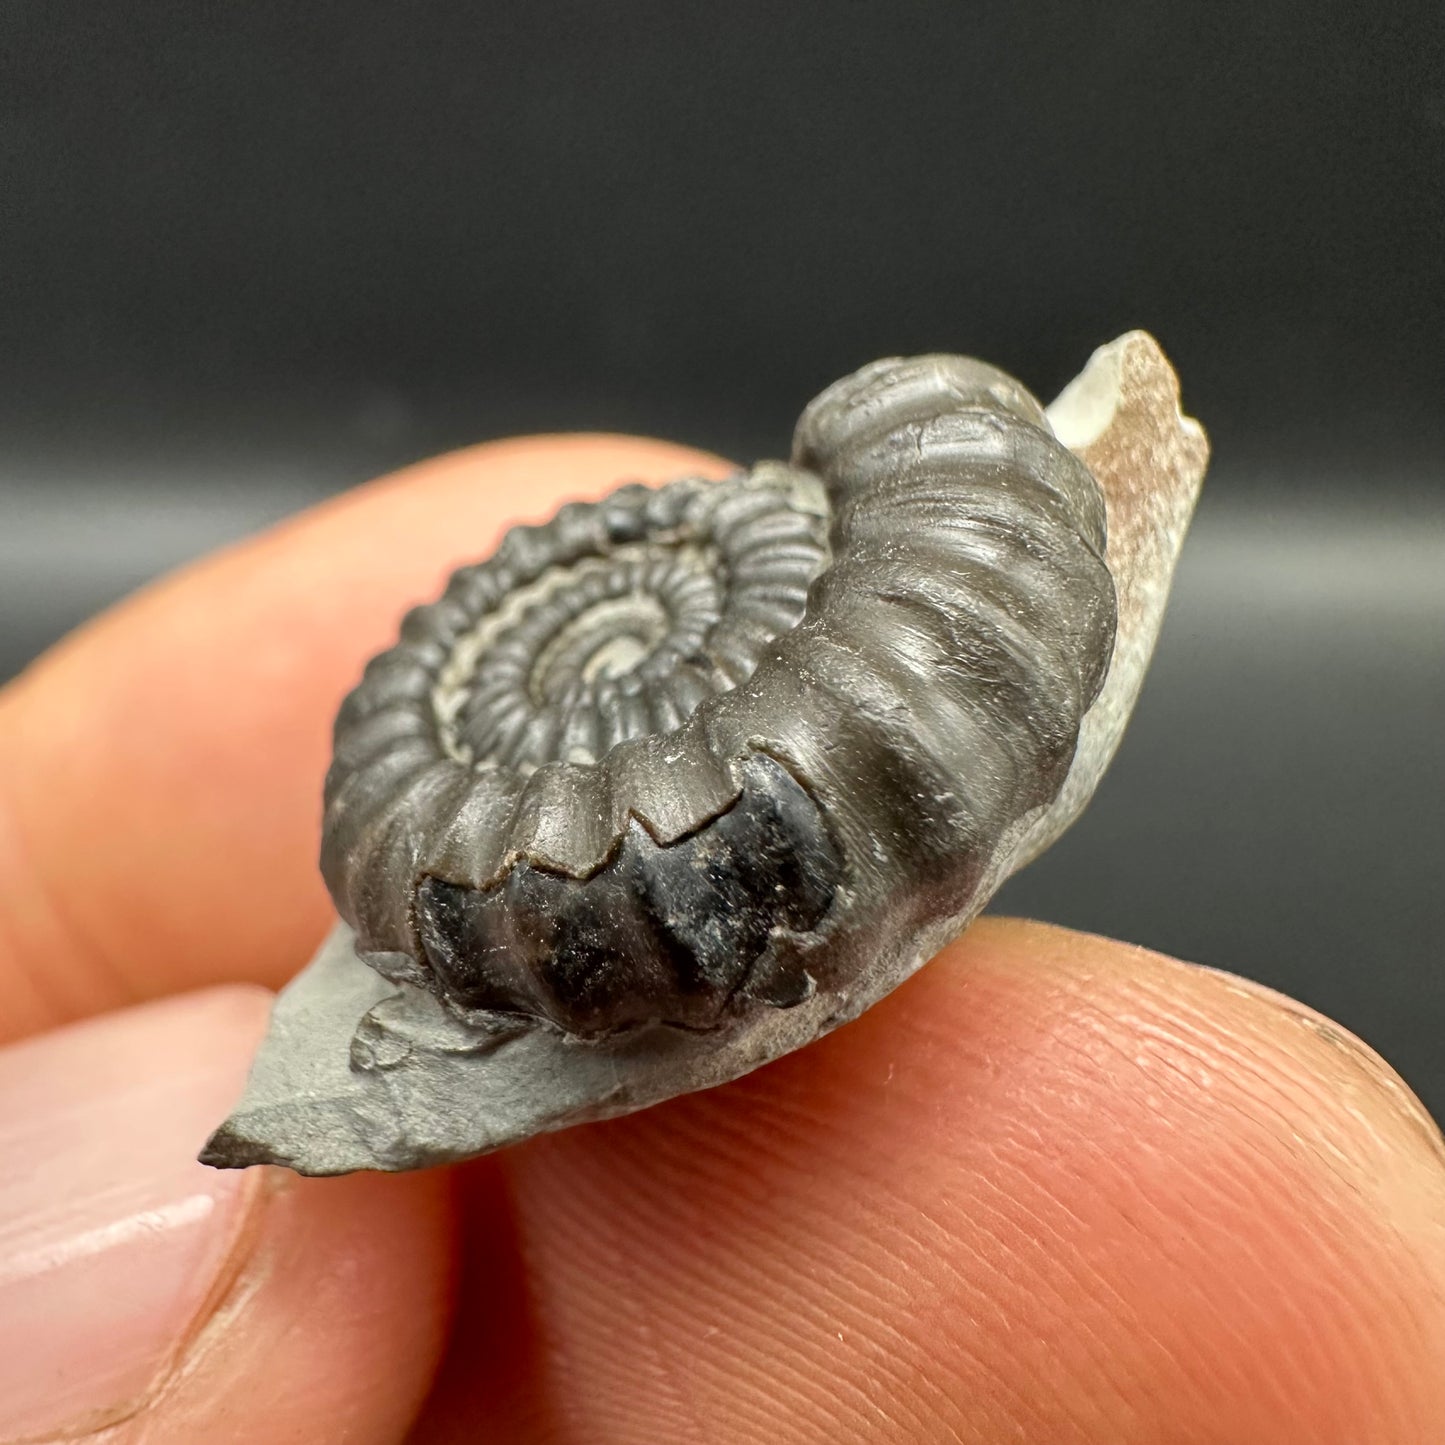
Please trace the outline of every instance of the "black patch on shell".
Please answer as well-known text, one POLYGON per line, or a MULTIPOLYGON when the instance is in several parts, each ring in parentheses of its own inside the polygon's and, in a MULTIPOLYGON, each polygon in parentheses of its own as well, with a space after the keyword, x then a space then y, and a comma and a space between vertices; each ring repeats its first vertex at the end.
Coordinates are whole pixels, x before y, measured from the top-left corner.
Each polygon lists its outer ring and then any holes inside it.
POLYGON ((786 770, 770 758, 755 756, 745 765, 743 791, 733 806, 686 839, 662 848, 636 823, 629 828, 614 859, 588 880, 571 879, 521 862, 494 888, 479 892, 428 877, 417 892, 417 919, 426 959, 447 1002, 465 1012, 540 1017, 581 1038, 655 1021, 703 1029, 718 1024, 734 999, 785 1007, 802 1001, 813 991, 802 953, 788 947, 790 936, 813 930, 827 914, 840 880, 842 861, 817 804, 786 770))

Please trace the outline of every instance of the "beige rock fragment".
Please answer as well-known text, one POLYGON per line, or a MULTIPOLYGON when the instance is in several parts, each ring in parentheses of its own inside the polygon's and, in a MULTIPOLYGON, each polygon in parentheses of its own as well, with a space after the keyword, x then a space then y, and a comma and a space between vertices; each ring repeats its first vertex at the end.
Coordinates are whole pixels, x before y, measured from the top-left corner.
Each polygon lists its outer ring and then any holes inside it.
POLYGON ((1074 765, 1059 797, 1025 835, 1009 871, 1016 871, 1051 845, 1082 811, 1117 749, 1137 697, 1160 630, 1178 554, 1199 495, 1209 459, 1209 442, 1199 422, 1181 413, 1179 379, 1158 342, 1147 332, 1136 329, 1097 349, 1086 366, 1049 407, 1046 414, 1058 438, 1088 465, 1104 494, 1108 523, 1107 556, 1117 592, 1118 622, 1114 656, 1103 690, 1084 719, 1074 765))

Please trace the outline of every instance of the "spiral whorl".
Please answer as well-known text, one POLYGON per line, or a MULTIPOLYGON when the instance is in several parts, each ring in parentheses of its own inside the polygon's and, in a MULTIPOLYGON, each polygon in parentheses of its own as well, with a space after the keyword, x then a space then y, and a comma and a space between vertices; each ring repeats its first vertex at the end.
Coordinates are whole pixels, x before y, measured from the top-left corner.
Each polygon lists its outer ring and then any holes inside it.
POLYGON ((757 1008, 793 1005, 823 985, 842 992, 878 949, 906 947, 944 918, 962 914, 1012 827, 1056 795, 1112 651, 1115 595, 1104 559, 1104 508, 1092 476, 1053 436, 1037 402, 1002 372, 960 357, 878 362, 822 393, 800 419, 791 467, 768 463, 723 482, 624 487, 599 503, 567 505, 545 526, 513 528, 491 559, 456 573, 440 602, 409 614, 398 645, 374 661, 340 713, 327 795, 322 870, 363 957, 388 976, 430 989, 471 1023, 530 1017, 588 1038, 650 1023, 712 1029, 757 1008))
POLYGON ((639 485, 622 488, 601 504, 569 506, 550 526, 514 532, 494 559, 458 573, 446 595, 477 620, 450 639, 451 653, 437 684, 437 707, 446 751, 464 763, 530 771, 547 762, 595 763, 623 740, 675 730, 706 699, 751 677, 764 645, 796 624, 803 612, 808 586, 827 555, 821 518, 795 509, 786 488, 752 476, 718 484, 684 480, 655 491, 639 485))

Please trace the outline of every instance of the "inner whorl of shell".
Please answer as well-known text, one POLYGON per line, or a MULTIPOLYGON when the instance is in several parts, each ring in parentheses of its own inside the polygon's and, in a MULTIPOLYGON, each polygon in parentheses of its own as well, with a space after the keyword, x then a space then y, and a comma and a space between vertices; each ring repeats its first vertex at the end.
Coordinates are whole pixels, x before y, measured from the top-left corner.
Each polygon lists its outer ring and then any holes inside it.
POLYGON ((509 541, 496 558, 458 573, 447 595, 477 620, 454 638, 432 696, 445 752, 465 765, 509 767, 527 775, 546 762, 595 763, 622 741, 678 728, 704 700, 750 678, 766 645, 795 626, 803 614, 809 585, 827 561, 824 510, 798 510, 799 480, 774 467, 720 484, 683 480, 656 491, 640 486, 621 489, 603 504, 569 507, 552 526, 530 529, 526 544, 509 541), (511 583, 496 602, 498 583, 511 583))

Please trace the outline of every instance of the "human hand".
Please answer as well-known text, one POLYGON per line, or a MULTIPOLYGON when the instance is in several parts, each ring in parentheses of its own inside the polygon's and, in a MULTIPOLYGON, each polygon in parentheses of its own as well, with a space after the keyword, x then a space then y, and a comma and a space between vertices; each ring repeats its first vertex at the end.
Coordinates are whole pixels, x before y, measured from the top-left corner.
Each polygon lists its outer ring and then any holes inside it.
POLYGON ((1427 1115, 1385 1064, 1328 1020, 1256 986, 1124 945, 1031 924, 986 919, 861 1021, 743 1080, 615 1122, 571 1130, 450 1171, 306 1181, 276 1169, 217 1174, 192 1157, 236 1097, 273 988, 298 969, 325 932, 330 909, 315 868, 320 789, 335 706, 407 605, 433 596, 452 565, 484 553, 519 512, 544 517, 564 495, 597 495, 621 479, 726 472, 725 464, 660 442, 580 436, 495 443, 413 468, 175 575, 80 631, 0 695, 0 1244, 0 1441, 95 1437, 110 1442, 537 1442, 638 1445, 936 1441, 1052 1445, 1427 1445, 1445 1439, 1445 1147, 1427 1115))

